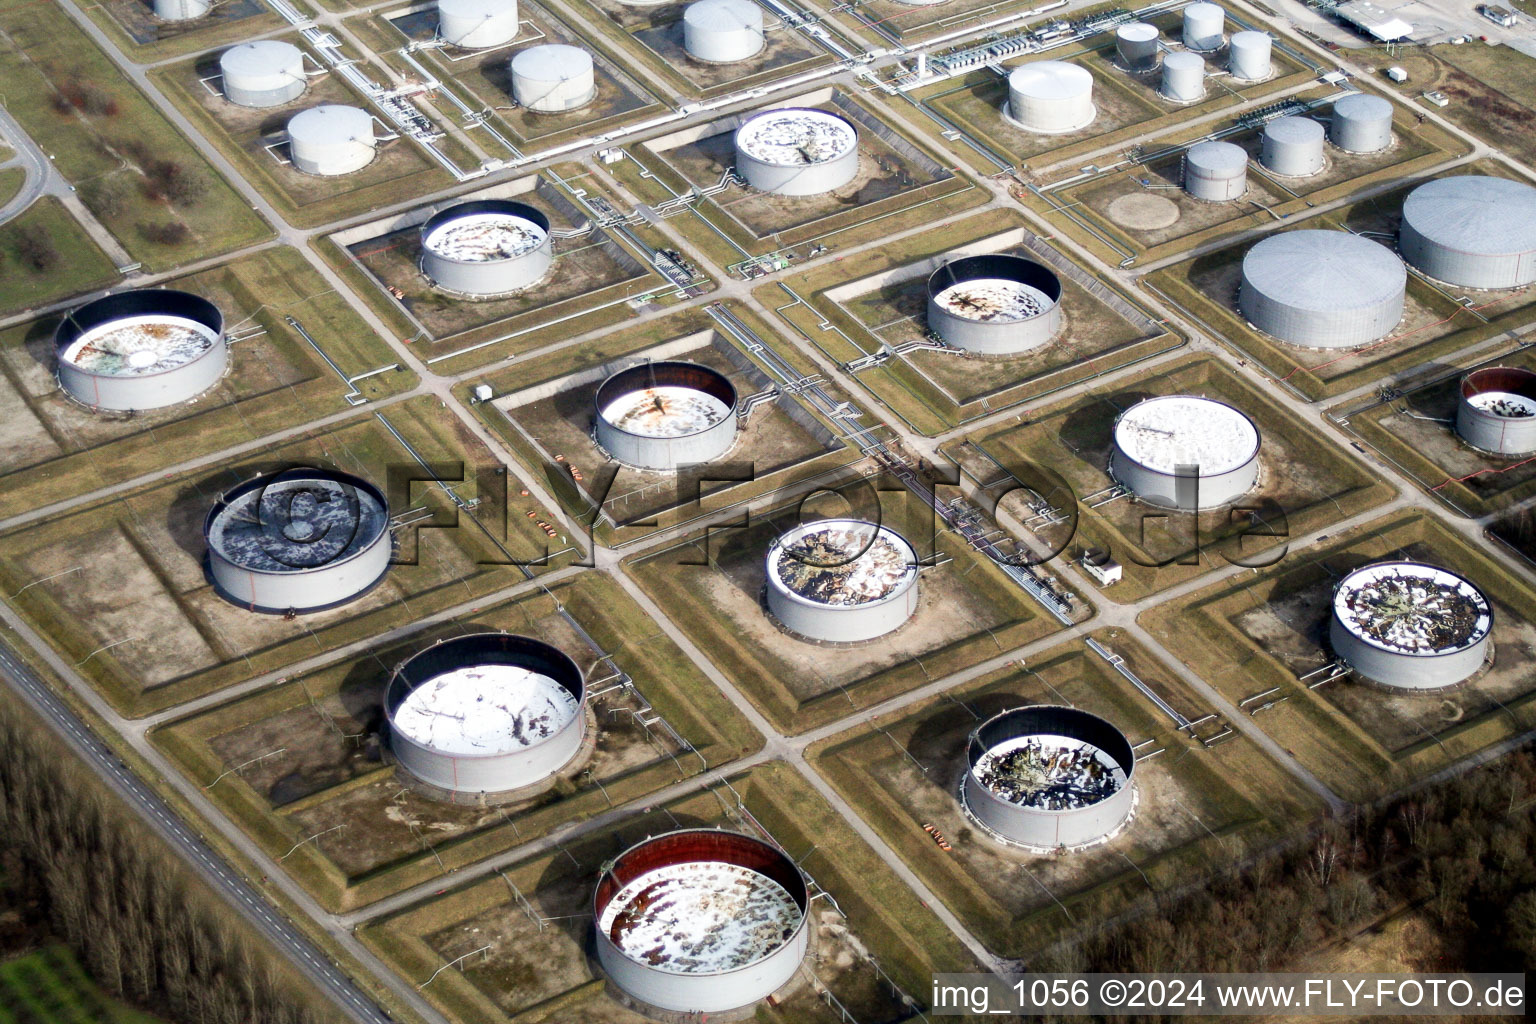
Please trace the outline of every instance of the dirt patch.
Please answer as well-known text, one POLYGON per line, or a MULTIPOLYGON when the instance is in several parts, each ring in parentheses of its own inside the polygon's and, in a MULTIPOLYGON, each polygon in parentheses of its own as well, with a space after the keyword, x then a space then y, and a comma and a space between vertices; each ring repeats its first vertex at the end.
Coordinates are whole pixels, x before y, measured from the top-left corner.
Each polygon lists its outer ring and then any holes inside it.
POLYGON ((1108 204, 1106 212, 1113 221, 1123 227, 1139 230, 1150 230, 1170 227, 1180 218, 1181 213, 1177 204, 1166 197, 1142 193, 1131 193, 1120 196, 1108 204))

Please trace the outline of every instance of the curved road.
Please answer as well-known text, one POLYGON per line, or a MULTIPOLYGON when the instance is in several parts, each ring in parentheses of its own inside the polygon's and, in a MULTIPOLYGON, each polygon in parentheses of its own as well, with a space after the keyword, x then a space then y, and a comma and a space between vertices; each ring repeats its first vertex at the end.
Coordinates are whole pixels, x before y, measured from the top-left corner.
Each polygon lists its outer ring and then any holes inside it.
POLYGON ((8 167, 20 164, 27 175, 22 188, 15 197, 0 208, 0 224, 6 223, 21 213, 45 192, 48 180, 53 170, 51 163, 4 107, 0 105, 0 135, 17 153, 0 167, 8 167))
POLYGON ((278 916, 257 890, 216 855, 148 786, 144 784, 4 642, 0 640, 0 679, 48 722, 54 730, 139 816, 175 849, 192 869, 280 950, 286 950, 299 961, 298 966, 358 1024, 391 1024, 392 1019, 374 1004, 292 924, 278 916))

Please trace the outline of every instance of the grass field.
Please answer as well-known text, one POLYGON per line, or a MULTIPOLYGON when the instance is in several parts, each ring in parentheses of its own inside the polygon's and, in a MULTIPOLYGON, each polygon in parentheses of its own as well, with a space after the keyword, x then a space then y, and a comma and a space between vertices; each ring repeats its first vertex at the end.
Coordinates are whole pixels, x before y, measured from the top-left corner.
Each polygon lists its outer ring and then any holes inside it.
MULTIPOLYGON (((991 949, 1004 956, 1031 956, 1089 921, 1108 920, 1143 893, 1177 891, 1288 835, 1317 809, 1315 800, 1275 763, 1219 720, 1203 720, 1196 738, 1182 731, 1078 639, 818 743, 810 752, 816 767, 953 912, 991 949), (1077 852, 1039 855, 1000 844, 974 826, 955 797, 966 768, 967 737, 979 721, 1004 710, 1030 704, 1068 704, 1107 719, 1136 747, 1137 806, 1129 825, 1107 843, 1077 852), (920 829, 932 823, 955 847, 944 852, 920 829)), ((1094 634, 1161 697, 1192 721, 1204 719, 1213 709, 1136 644, 1112 630, 1094 634)))
POLYGON ((206 258, 268 238, 272 230, 87 36, 57 6, 20 0, 0 0, 0 78, 7 83, 8 110, 52 157, 61 173, 81 189, 81 199, 134 257, 152 271, 165 270, 192 259, 206 258), (201 185, 202 195, 174 206, 156 197, 150 174, 162 160, 176 163, 186 178, 201 185), (158 234, 165 231, 179 232, 181 237, 158 234))
POLYGON ((107 997, 82 968, 72 953, 64 946, 51 946, 36 952, 0 963, 0 1024, 161 1024, 160 1018, 130 1008, 107 997))
MULTIPOLYGON (((132 414, 94 412, 62 394, 55 380, 52 335, 58 319, 51 317, 0 331, 0 394, 11 413, 0 427, 0 517, 168 467, 195 455, 228 447, 333 412, 347 411, 349 389, 298 331, 301 327, 346 374, 359 374, 396 362, 388 348, 293 248, 272 248, 164 284, 198 294, 218 304, 230 329, 253 334, 231 344, 228 372, 214 388, 190 403, 132 414)), ((416 385, 414 373, 389 371, 357 382, 358 397, 379 401, 416 385)))
POLYGON ((1536 596, 1521 578, 1435 520, 1418 513, 1400 513, 1360 527, 1258 573, 1237 575, 1141 615, 1144 623, 1161 642, 1235 704, 1276 687, 1265 701, 1277 701, 1256 723, 1342 797, 1362 801, 1389 792, 1536 723, 1536 683, 1528 669, 1536 644, 1536 596), (1481 588, 1494 607, 1494 661, 1459 689, 1422 695, 1388 690, 1345 679, 1312 690, 1298 677, 1333 660, 1326 639, 1333 583, 1342 575, 1370 561, 1404 558, 1450 567, 1481 588))
POLYGON ((284 20, 262 0, 228 0, 215 4, 208 15, 185 22, 167 22, 154 17, 149 3, 144 0, 102 0, 83 8, 85 14, 107 31, 121 48, 143 64, 161 60, 196 49, 209 49, 242 41, 274 30, 285 24, 284 20))
POLYGON ((116 282, 119 276, 112 262, 57 198, 45 194, 17 217, 0 226, 0 313, 39 307, 69 296, 98 289, 116 282), (54 261, 40 269, 29 263, 22 250, 22 240, 34 231, 46 239, 54 254, 54 261))
MULTIPOLYGON (((0 207, 10 201, 21 189, 25 182, 26 174, 24 169, 19 167, 7 167, 0 170, 0 207)), ((9 149, 0 149, 0 161, 10 155, 9 149)))
MULTIPOLYGON (((1026 423, 1011 424, 944 449, 985 486, 1008 486, 1012 479, 976 453, 975 444, 1006 465, 1045 467, 1065 484, 1076 503, 1057 502, 1076 517, 1076 536, 1061 540, 1070 556, 1089 546, 1108 550, 1124 565, 1124 580, 1102 591, 1104 598, 1127 603, 1234 561, 1282 557, 1286 537, 1298 536, 1388 501, 1394 492, 1270 399, 1262 389, 1209 356, 1191 355, 1156 366, 1140 378, 1033 413, 1026 423), (1120 413, 1148 396, 1196 394, 1231 404, 1251 417, 1260 433, 1260 473, 1257 485, 1235 503, 1235 509, 1255 509, 1257 521, 1229 507, 1193 515, 1149 508, 1124 498, 1097 504, 1114 482, 1108 473, 1114 423, 1120 413)), ((1002 509, 1023 521, 1029 514, 1011 498, 1003 500, 1002 509)))
POLYGON ((760 1005, 754 1019, 765 1024, 837 1024, 846 1019, 813 992, 807 975, 813 976, 862 1021, 902 1021, 912 1016, 870 963, 926 1009, 933 972, 977 970, 959 942, 792 768, 773 761, 691 797, 635 813, 607 833, 564 844, 555 852, 514 863, 496 875, 457 888, 363 927, 358 935, 402 977, 417 985, 448 960, 488 945, 490 949, 439 975, 422 993, 457 1024, 578 1020, 598 1024, 641 1024, 645 1020, 606 996, 590 961, 590 897, 603 862, 640 839, 681 827, 721 826, 753 834, 759 824, 833 900, 812 902, 813 955, 802 968, 799 987, 776 1006, 760 1005), (537 914, 557 919, 538 925, 511 900, 514 884, 537 914))

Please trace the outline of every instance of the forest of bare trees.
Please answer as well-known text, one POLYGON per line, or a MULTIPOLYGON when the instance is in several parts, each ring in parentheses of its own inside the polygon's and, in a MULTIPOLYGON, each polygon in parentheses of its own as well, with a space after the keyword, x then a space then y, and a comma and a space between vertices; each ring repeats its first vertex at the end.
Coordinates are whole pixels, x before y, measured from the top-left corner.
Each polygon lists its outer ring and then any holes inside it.
POLYGON ((314 1008, 290 979, 279 975, 273 952, 244 938, 219 900, 194 880, 166 846, 85 774, 88 770, 33 719, 0 699, 0 830, 5 888, 42 929, 73 948, 102 987, 114 995, 187 1024, 318 1024, 331 1019, 314 1008))

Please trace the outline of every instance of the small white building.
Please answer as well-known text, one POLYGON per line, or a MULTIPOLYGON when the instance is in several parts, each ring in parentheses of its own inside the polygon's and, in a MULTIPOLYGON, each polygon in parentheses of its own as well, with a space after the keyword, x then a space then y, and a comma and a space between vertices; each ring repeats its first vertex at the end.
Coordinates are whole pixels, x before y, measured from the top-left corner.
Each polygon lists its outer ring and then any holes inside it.
POLYGON ((1083 551, 1079 563, 1087 575, 1102 587, 1106 587, 1121 581, 1123 574, 1123 567, 1104 550, 1096 548, 1088 548, 1083 551))

